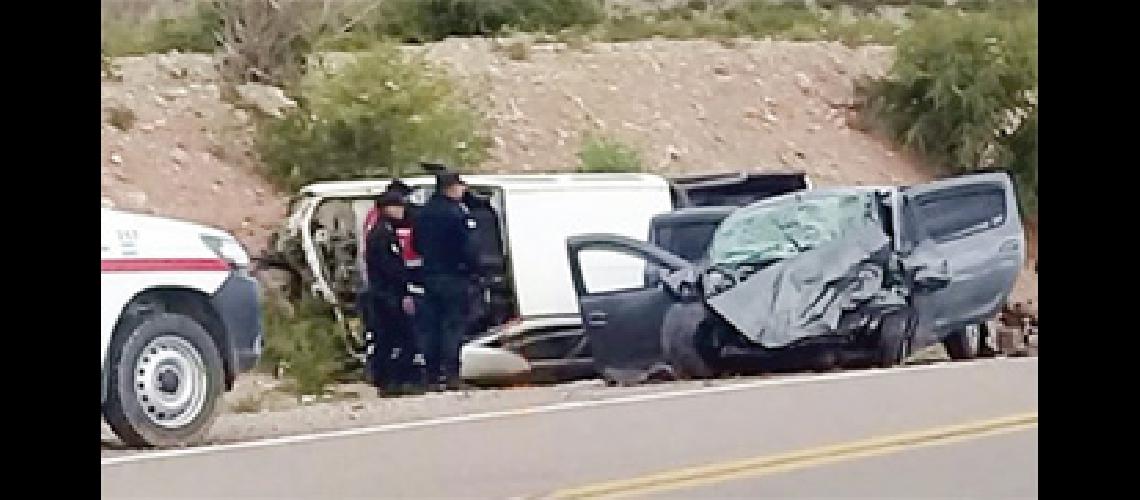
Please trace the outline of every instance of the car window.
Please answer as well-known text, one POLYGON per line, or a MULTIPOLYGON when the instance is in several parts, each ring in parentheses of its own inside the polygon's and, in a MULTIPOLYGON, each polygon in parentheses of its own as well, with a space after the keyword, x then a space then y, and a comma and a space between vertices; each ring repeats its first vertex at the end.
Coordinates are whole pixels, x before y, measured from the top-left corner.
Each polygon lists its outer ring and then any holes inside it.
POLYGON ((602 294, 625 290, 645 289, 647 285, 645 276, 646 262, 643 258, 629 253, 608 249, 586 249, 579 252, 579 259, 584 287, 587 294, 602 294))
POLYGON ((795 196, 776 203, 764 203, 743 208, 730 215, 715 231, 709 250, 710 261, 715 266, 737 266, 745 264, 763 264, 790 258, 842 237, 853 230, 869 224, 880 225, 877 201, 873 192, 858 193, 840 193, 807 197, 795 196))
POLYGON ((928 236, 938 242, 947 242, 1003 225, 1006 217, 1005 192, 1001 185, 971 185, 948 188, 919 195, 915 199, 917 222, 928 236))
POLYGON ((714 221, 701 221, 703 222, 675 223, 664 224, 656 228, 654 232, 653 241, 656 245, 690 262, 696 262, 703 259, 707 255, 708 247, 718 223, 714 221))

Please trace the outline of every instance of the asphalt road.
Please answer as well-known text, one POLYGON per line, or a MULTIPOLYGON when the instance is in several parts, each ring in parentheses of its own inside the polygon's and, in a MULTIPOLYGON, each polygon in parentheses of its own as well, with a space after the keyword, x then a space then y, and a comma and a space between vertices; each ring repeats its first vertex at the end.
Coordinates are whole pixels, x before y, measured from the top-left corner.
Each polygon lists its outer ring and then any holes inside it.
POLYGON ((734 384, 383 426, 327 435, 272 440, 219 447, 148 453, 101 461, 103 498, 193 498, 594 498, 608 496, 688 498, 761 497, 931 497, 1012 498, 1037 497, 1037 358, 944 364, 882 371, 876 370, 742 382, 734 384))

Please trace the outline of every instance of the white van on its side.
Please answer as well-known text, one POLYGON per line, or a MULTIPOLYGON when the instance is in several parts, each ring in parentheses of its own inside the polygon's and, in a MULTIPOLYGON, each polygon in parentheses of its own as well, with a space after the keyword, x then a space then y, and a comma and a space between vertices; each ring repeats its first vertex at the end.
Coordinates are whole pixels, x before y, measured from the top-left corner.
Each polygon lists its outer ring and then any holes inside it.
POLYGON ((102 208, 101 216, 101 404, 103 417, 124 443, 131 446, 183 446, 201 440, 213 420, 221 393, 231 388, 237 375, 254 367, 260 356, 263 344, 258 285, 248 272, 249 257, 236 238, 223 231, 186 222, 102 208))

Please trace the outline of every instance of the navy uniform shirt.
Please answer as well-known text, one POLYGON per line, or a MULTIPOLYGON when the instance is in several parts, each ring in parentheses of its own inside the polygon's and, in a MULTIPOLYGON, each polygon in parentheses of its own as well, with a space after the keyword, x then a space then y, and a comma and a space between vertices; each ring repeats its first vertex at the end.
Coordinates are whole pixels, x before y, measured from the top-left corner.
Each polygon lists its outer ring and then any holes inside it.
POLYGON ((441 194, 435 194, 424 207, 415 223, 414 246, 423 258, 423 275, 452 275, 469 276, 478 272, 474 242, 475 219, 471 216, 467 207, 463 203, 451 199, 441 194))

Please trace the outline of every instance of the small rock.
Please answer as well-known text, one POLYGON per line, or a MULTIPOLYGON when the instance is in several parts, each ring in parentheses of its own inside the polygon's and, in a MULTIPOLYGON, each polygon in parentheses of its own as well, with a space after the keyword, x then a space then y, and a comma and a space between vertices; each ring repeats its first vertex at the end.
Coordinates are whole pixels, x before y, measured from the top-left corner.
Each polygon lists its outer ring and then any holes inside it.
POLYGON ((138 128, 142 131, 146 132, 150 132, 154 130, 155 128, 153 124, 149 123, 143 123, 138 126, 138 128))
POLYGON ((316 396, 312 395, 302 395, 300 398, 301 403, 304 404, 308 404, 312 403, 316 401, 316 396))
POLYGON ((812 124, 807 127, 808 132, 816 132, 820 130, 821 130, 822 126, 818 124, 812 124))
POLYGON ((761 112, 757 109, 753 107, 746 107, 743 111, 744 117, 750 119, 757 119, 761 117, 761 112))
POLYGON ((673 145, 668 145, 666 148, 666 154, 670 160, 676 161, 680 159, 681 155, 681 151, 677 147, 673 145))
POLYGON ((173 101, 179 98, 185 97, 190 94, 187 89, 182 87, 176 87, 163 90, 160 95, 164 98, 169 101, 173 101))
MULTIPOLYGON (((251 105, 264 114, 277 118, 283 117, 282 109, 296 108, 297 104, 286 96, 282 90, 271 86, 251 83, 237 86, 236 90, 241 100, 251 105)), ((385 82, 393 86, 392 82, 385 82)))
POLYGON ((153 122, 153 127, 157 129, 161 128, 165 127, 165 126, 167 122, 165 119, 158 119, 153 122))
POLYGON ((180 165, 187 163, 190 160, 189 155, 186 150, 181 147, 177 147, 172 150, 170 155, 172 160, 177 164, 180 165))
POLYGON ((801 90, 806 94, 810 93, 812 89, 812 82, 810 78, 805 74, 801 72, 797 72, 795 75, 797 85, 799 86, 801 90))
POLYGON ((712 71, 715 75, 722 76, 729 76, 729 68, 724 63, 720 63, 713 66, 712 71))
POLYGON ((112 154, 109 159, 112 164, 118 165, 122 165, 123 161, 121 155, 117 154, 112 154))

